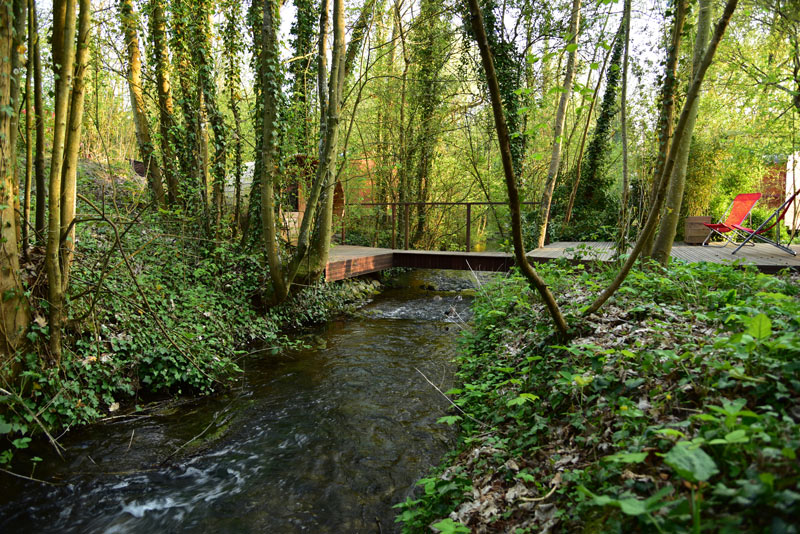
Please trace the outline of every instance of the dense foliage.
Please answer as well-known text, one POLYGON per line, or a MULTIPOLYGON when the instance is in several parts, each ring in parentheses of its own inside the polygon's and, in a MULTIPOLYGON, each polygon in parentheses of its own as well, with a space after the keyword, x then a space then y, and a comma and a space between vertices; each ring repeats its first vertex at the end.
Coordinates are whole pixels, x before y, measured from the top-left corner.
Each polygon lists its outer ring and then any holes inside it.
POLYGON ((0 432, 10 439, 0 441, 0 464, 11 462, 14 448, 25 447, 31 435, 47 431, 51 434, 102 418, 120 409, 134 409, 142 397, 189 394, 209 394, 232 385, 240 374, 239 362, 252 351, 274 353, 295 343, 283 332, 324 321, 375 291, 373 283, 356 281, 347 283, 309 286, 281 306, 265 309, 264 280, 267 275, 259 257, 229 243, 180 237, 149 217, 122 230, 108 225, 87 227, 78 234, 83 255, 76 265, 62 368, 43 367, 36 351, 45 350, 49 327, 44 316, 37 314, 28 334, 30 349, 16 358, 20 368, 18 384, 0 397, 7 410, 0 414, 0 432), (118 245, 116 230, 123 237, 118 245))
MULTIPOLYGON (((422 532, 432 525, 441 532, 512 532, 584 531, 623 532, 793 532, 800 507, 800 469, 797 462, 800 434, 796 400, 800 391, 799 287, 796 277, 773 277, 733 267, 678 264, 663 272, 649 266, 633 271, 603 317, 592 317, 568 344, 557 344, 541 320, 542 306, 517 276, 484 287, 476 300, 474 325, 464 338, 463 356, 459 361, 462 386, 449 392, 458 408, 440 421, 460 427, 459 449, 432 475, 420 481, 420 496, 398 506, 405 532, 422 532)), ((574 315, 586 305, 589 293, 606 284, 608 271, 561 266, 548 267, 546 277, 574 315)))

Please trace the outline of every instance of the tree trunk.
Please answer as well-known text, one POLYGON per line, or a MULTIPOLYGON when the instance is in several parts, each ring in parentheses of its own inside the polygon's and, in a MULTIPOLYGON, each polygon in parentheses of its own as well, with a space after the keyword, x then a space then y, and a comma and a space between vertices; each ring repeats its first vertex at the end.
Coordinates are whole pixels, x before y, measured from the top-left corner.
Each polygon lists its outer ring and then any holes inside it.
POLYGON ((32 80, 34 68, 33 64, 34 50, 34 35, 33 30, 35 26, 33 22, 33 0, 28 0, 28 24, 27 47, 28 52, 26 64, 26 77, 25 81, 26 93, 25 101, 26 105, 25 128, 26 166, 24 192, 24 200, 22 216, 22 251, 23 257, 27 257, 30 242, 29 233, 31 198, 33 175, 33 129, 32 80))
MULTIPOLYGON (((690 148, 693 131, 697 116, 700 97, 699 93, 689 110, 686 131, 680 141, 677 154, 677 160, 672 175, 657 236, 654 243, 652 257, 664 266, 668 263, 678 224, 685 185, 686 174, 690 148)), ((692 74, 696 75, 708 43, 711 20, 711 5, 710 0, 699 0, 699 9, 696 35, 693 54, 693 65, 692 74)))
POLYGON ((540 218, 537 239, 537 248, 543 247, 545 243, 553 192, 555 187, 561 159, 562 139, 568 101, 571 93, 574 72, 575 58, 577 51, 577 40, 580 21, 581 0, 573 0, 569 32, 570 37, 568 47, 568 58, 563 89, 559 101, 554 128, 554 139, 550 163, 545 188, 542 195, 540 210, 540 218), (575 47, 570 50, 571 45, 575 47))
POLYGON ((516 263, 528 281, 538 291, 545 303, 561 337, 567 337, 567 324, 554 297, 543 280, 528 262, 525 252, 522 235, 519 197, 512 159, 512 154, 508 128, 505 121, 499 86, 489 45, 477 0, 469 0, 470 17, 472 28, 478 44, 490 94, 509 200, 509 204, 512 220, 512 231, 516 263))
POLYGON ((127 68, 127 78, 131 99, 131 104, 136 134, 137 142, 141 156, 147 170, 147 175, 155 198, 159 206, 165 205, 165 198, 160 168, 155 153, 150 134, 144 97, 141 73, 141 61, 137 31, 136 18, 133 11, 132 0, 120 0, 120 17, 123 28, 126 52, 127 68))
POLYGON ((34 97, 36 138, 35 153, 35 165, 36 202, 35 225, 36 240, 40 245, 45 239, 47 194, 47 187, 45 175, 45 152, 44 143, 45 139, 43 95, 42 84, 42 72, 40 44, 35 0, 30 0, 29 10, 32 22, 32 30, 34 42, 33 54, 34 72, 34 97))
POLYGON ((273 302, 280 302, 286 299, 289 287, 284 278, 284 270, 278 245, 278 232, 275 213, 274 191, 276 148, 276 128, 274 123, 277 116, 279 81, 279 56, 277 40, 276 15, 278 8, 276 0, 264 0, 261 57, 259 77, 261 76, 263 111, 261 156, 262 160, 261 177, 261 211, 263 230, 263 238, 273 290, 273 302))
MULTIPOLYGON (((687 6, 687 0, 676 0, 675 15, 665 68, 665 76, 661 94, 662 104, 658 124, 658 152, 649 199, 652 211, 652 204, 655 198, 659 180, 665 166, 672 136, 674 117, 676 76, 682 36, 687 6)), ((644 254, 651 255, 655 233, 646 237, 644 248, 644 254)))
POLYGON ((171 206, 179 200, 178 177, 175 152, 177 144, 175 138, 175 130, 174 105, 169 71, 170 67, 169 53, 166 34, 166 18, 164 12, 164 0, 150 0, 150 29, 153 46, 153 62, 155 66, 156 86, 159 108, 159 130, 161 137, 161 148, 163 167, 163 172, 167 185, 167 197, 171 206))
MULTIPOLYGON (((19 259, 16 224, 16 218, 13 208, 13 160, 16 156, 15 151, 9 146, 11 114, 3 112, 0 116, 0 204, 6 209, 0 209, 0 246, 3 250, 0 254, 0 293, 3 297, 0 301, 0 364, 12 364, 12 359, 24 341, 24 334, 28 321, 28 308, 19 277, 19 259)), ((12 55, 13 39, 13 23, 10 9, 0 9, 0 57, 8 58, 12 55)), ((0 105, 5 109, 11 106, 11 91, 12 75, 9 61, 0 62, 0 105)))
POLYGON ((622 81, 620 111, 622 150, 622 182, 621 209, 619 225, 619 238, 617 244, 617 254, 622 255, 627 247, 628 217, 629 185, 628 152, 627 102, 630 32, 631 0, 625 0, 623 17, 625 22, 624 37, 624 53, 622 71, 622 81))
POLYGON ((611 283, 595 300, 582 315, 586 316, 596 312, 619 288, 627 276, 644 247, 649 235, 654 231, 663 199, 669 184, 669 179, 675 166, 678 151, 677 146, 685 133, 692 105, 698 97, 705 74, 711 63, 729 22, 738 4, 738 0, 728 0, 726 4, 722 15, 715 28, 714 34, 695 75, 686 96, 683 109, 676 127, 673 141, 661 175, 658 179, 658 185, 647 220, 630 254, 615 278, 611 283))
MULTIPOLYGON (((212 9, 208 0, 204 0, 199 3, 199 19, 196 24, 196 36, 194 49, 195 63, 198 70, 198 83, 201 89, 205 110, 210 124, 214 139, 213 163, 209 165, 211 169, 212 209, 214 234, 219 232, 224 207, 223 198, 226 167, 226 139, 224 119, 217 105, 216 86, 214 78, 214 65, 212 60, 210 18, 212 14, 212 9)), ((208 141, 205 148, 208 150, 208 141)))
POLYGON ((84 76, 89 56, 89 39, 91 20, 91 0, 80 0, 80 9, 77 48, 67 135, 65 143, 64 162, 61 185, 61 213, 60 218, 61 228, 60 232, 61 272, 62 291, 66 293, 69 277, 70 268, 73 257, 75 245, 75 218, 77 175, 78 159, 83 118, 85 81, 84 76))
POLYGON ((331 239, 335 183, 335 164, 341 108, 341 101, 345 78, 345 29, 343 0, 334 0, 333 13, 333 31, 334 37, 331 64, 325 134, 324 147, 317 170, 316 179, 324 184, 314 239, 314 248, 311 252, 312 264, 310 275, 315 278, 323 272, 328 260, 331 239))
POLYGON ((20 99, 21 91, 21 83, 22 56, 20 51, 24 49, 26 18, 26 0, 13 0, 12 9, 14 20, 14 34, 12 40, 11 69, 11 80, 10 103, 13 110, 9 132, 9 146, 11 150, 12 180, 14 191, 14 198, 15 226, 17 234, 17 243, 21 243, 21 217, 18 169, 17 146, 19 127, 19 119, 21 111, 20 99))
MULTIPOLYGON (((568 225, 571 219, 574 204, 581 181, 581 176, 587 138, 593 114, 597 100, 597 96, 603 79, 602 75, 600 75, 594 89, 593 94, 581 138, 581 141, 575 166, 575 176, 565 212, 564 224, 568 225)), ((604 58, 600 73, 605 72, 608 62, 611 57, 614 46, 616 42, 616 35, 604 58)))
POLYGON ((48 279, 50 345, 51 364, 56 365, 60 364, 64 297, 60 256, 62 172, 68 117, 68 109, 72 85, 75 54, 75 0, 58 0, 54 5, 54 10, 59 12, 62 3, 65 11, 64 26, 60 28, 54 27, 53 35, 61 35, 64 41, 53 41, 53 56, 61 59, 61 63, 53 66, 60 74, 56 80, 52 154, 51 159, 49 193, 49 213, 46 257, 45 261, 48 279))

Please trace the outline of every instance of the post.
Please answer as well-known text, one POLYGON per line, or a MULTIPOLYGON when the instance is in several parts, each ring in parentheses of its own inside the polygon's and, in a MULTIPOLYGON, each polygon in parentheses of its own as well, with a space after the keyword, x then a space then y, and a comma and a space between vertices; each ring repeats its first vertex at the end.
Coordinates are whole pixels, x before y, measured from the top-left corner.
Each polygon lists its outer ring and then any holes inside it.
POLYGON ((396 204, 392 202, 391 207, 391 216, 392 232, 391 247, 393 250, 396 249, 396 204))
POLYGON ((466 252, 471 252, 471 208, 472 204, 467 202, 466 207, 466 252))
POLYGON ((342 211, 341 224, 341 244, 344 245, 345 243, 346 230, 345 229, 346 207, 346 204, 344 204, 343 207, 342 211))
POLYGON ((407 250, 409 249, 409 219, 410 207, 408 203, 404 203, 404 249, 407 250))

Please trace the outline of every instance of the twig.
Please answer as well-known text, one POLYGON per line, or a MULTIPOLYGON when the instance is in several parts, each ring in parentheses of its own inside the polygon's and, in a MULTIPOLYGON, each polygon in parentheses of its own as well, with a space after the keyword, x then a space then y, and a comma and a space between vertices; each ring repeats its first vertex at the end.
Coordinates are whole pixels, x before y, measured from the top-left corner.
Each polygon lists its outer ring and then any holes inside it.
POLYGON ((0 468, 0 471, 12 476, 26 480, 44 484, 52 486, 59 486, 63 484, 59 484, 39 479, 34 478, 12 472, 3 468, 0 468))
POLYGON ((131 447, 135 432, 135 429, 132 429, 132 431, 128 447, 127 446, 126 452, 128 452, 129 451, 131 447))
POLYGON ((424 373, 416 367, 413 368, 438 392, 454 407, 462 414, 478 424, 482 427, 487 427, 488 425, 478 420, 471 415, 466 413, 463 409, 456 404, 446 395, 442 392, 440 388, 430 381, 424 373))
POLYGON ((61 459, 64 459, 61 453, 61 449, 64 449, 52 436, 44 425, 37 416, 22 400, 18 395, 2 388, 0 388, 0 393, 15 398, 18 402, 25 409, 46 435, 61 459))

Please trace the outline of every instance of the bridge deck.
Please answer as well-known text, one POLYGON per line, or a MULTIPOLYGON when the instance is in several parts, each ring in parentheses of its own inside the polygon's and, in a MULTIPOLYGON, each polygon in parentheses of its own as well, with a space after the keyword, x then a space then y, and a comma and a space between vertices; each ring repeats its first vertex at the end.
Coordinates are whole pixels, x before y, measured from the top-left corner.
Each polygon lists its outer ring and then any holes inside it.
MULTIPOLYGON (((326 272, 326 281, 334 281, 397 267, 490 271, 507 271, 514 262, 513 255, 501 252, 463 252, 399 250, 343 245, 337 245, 331 250, 326 272)), ((800 272, 800 257, 787 254, 767 244, 759 244, 741 249, 736 255, 732 255, 733 247, 711 247, 691 246, 676 244, 672 250, 671 258, 689 262, 731 263, 737 261, 754 265, 763 272, 776 272, 786 267, 800 272)), ((614 244, 610 242, 558 242, 533 250, 527 254, 532 262, 544 262, 563 257, 576 262, 611 261, 614 251, 614 244)), ((800 246, 791 246, 795 250, 800 252, 800 246)))

